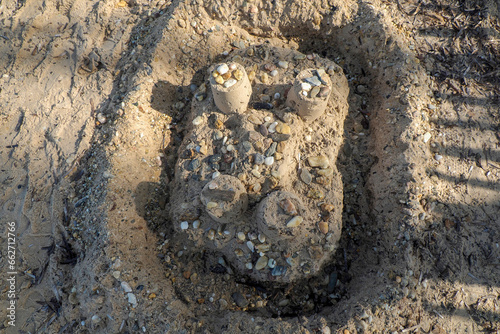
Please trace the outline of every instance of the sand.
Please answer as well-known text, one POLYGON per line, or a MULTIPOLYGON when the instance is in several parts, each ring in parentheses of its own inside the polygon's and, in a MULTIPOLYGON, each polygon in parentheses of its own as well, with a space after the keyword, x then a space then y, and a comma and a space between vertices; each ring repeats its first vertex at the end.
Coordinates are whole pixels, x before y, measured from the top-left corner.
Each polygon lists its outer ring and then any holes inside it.
MULTIPOLYGON (((498 48, 499 31, 498 6, 494 1, 463 2, 460 6, 438 1, 289 1, 273 2, 249 1, 103 1, 64 0, 52 2, 16 1, 1 4, 0 73, 1 252, 1 273, 8 276, 8 222, 16 222, 16 327, 9 326, 7 315, 9 282, 1 280, 0 327, 10 333, 179 333, 263 333, 452 333, 499 332, 500 184, 498 48), (335 254, 317 276, 283 286, 264 285, 234 271, 220 254, 180 240, 169 213, 178 152, 189 129, 194 93, 207 78, 207 69, 245 47, 266 44, 328 59, 341 66, 349 84, 349 105, 336 166, 341 176, 343 193, 342 234, 335 254)), ((326 145, 339 136, 325 114, 314 123, 332 133, 320 137, 312 130, 310 142, 326 145)))

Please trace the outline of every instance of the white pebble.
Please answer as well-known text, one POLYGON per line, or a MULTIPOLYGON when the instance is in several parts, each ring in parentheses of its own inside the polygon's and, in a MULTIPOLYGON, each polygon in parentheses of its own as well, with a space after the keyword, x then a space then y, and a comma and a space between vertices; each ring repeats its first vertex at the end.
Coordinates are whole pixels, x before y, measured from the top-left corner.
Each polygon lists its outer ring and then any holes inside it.
POLYGON ((423 142, 426 143, 430 140, 431 136, 432 135, 428 132, 426 132, 423 136, 423 142))
POLYGON ((217 72, 221 75, 222 75, 228 72, 229 70, 229 68, 227 64, 222 64, 217 68, 217 72))
POLYGON ((274 96, 275 101, 276 100, 281 98, 281 94, 279 93, 275 93, 274 96))
POLYGON ((288 62, 286 61, 279 61, 278 64, 279 67, 285 69, 289 68, 288 67, 288 62))
POLYGON ((266 239, 265 235, 261 234, 258 235, 258 240, 262 243, 263 243, 267 240, 266 239))
POLYGON ((189 223, 186 221, 182 221, 184 222, 181 222, 180 226, 182 230, 185 230, 189 228, 189 223))
POLYGON ((121 282, 121 287, 124 292, 127 293, 132 292, 132 289, 128 283, 124 281, 121 282))
POLYGON ((307 96, 308 94, 308 92, 304 90, 305 91, 301 91, 301 93, 303 96, 307 96))
POLYGON ((311 84, 306 82, 302 82, 301 85, 301 89, 305 91, 310 91, 312 87, 312 85, 311 84))
POLYGON ((200 225, 200 221, 199 220, 195 220, 194 222, 193 220, 193 227, 194 229, 198 229, 200 225))
POLYGON ((215 171, 212 175, 212 179, 215 179, 221 175, 222 174, 218 171, 215 171))
POLYGON ((305 138, 306 141, 311 141, 312 139, 311 135, 306 135, 305 138))
POLYGON ((264 118, 265 122, 270 122, 272 118, 269 116, 267 116, 264 118))
POLYGON ((251 270, 253 267, 252 263, 246 263, 246 265, 245 265, 247 269, 251 270))
POLYGON ((235 70, 236 68, 236 64, 233 63, 229 65, 229 70, 235 70))
POLYGON ((223 85, 224 85, 225 88, 229 88, 233 86, 233 85, 237 83, 237 80, 232 78, 228 79, 230 80, 225 81, 223 85))
POLYGON ((438 161, 442 160, 443 156, 442 156, 438 154, 436 154, 435 157, 436 160, 438 161))
POLYGON ((238 232, 237 235, 238 239, 244 241, 246 238, 245 233, 243 232, 238 232))
POLYGON ((267 166, 271 166, 274 162, 274 157, 270 156, 272 157, 266 157, 264 162, 267 166))
POLYGON ((230 143, 227 147, 227 151, 230 152, 234 150, 234 146, 231 144, 230 143))
POLYGON ((271 70, 270 74, 273 78, 274 77, 278 75, 278 71, 276 69, 272 71, 271 70))
POLYGON ((201 116, 197 116, 197 117, 193 119, 192 124, 196 126, 201 125, 203 122, 203 117, 201 116))
POLYGON ((249 251, 254 252, 254 245, 251 241, 247 241, 246 246, 247 244, 247 247, 251 250, 249 251))
POLYGON ((274 268, 276 264, 276 261, 272 258, 271 257, 268 261, 268 267, 270 268, 274 268))
POLYGON ((128 301, 132 306, 133 308, 137 307, 137 300, 136 296, 132 293, 128 293, 128 301))

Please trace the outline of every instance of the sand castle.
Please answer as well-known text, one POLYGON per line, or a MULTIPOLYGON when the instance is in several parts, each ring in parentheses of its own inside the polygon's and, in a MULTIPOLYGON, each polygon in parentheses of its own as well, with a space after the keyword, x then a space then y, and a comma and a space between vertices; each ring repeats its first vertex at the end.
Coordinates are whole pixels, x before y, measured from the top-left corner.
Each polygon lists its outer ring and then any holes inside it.
POLYGON ((342 142, 344 119, 347 113, 348 84, 340 67, 328 60, 287 49, 264 46, 252 46, 209 68, 207 83, 200 86, 193 101, 188 132, 184 139, 176 167, 174 185, 171 190, 172 205, 170 215, 179 237, 186 237, 202 249, 220 252, 228 264, 236 273, 257 281, 292 282, 315 275, 332 256, 338 244, 342 226, 342 181, 336 167, 337 154, 342 142))

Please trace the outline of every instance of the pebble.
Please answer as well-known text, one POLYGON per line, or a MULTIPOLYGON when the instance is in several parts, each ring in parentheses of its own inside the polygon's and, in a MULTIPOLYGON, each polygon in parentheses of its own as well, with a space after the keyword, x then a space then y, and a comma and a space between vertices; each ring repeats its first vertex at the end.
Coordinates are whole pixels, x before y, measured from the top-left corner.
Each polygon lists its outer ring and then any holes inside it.
POLYGON ((255 269, 257 270, 261 270, 265 268, 267 266, 268 262, 268 258, 265 256, 261 256, 257 261, 255 265, 255 269))
POLYGON ((330 88, 328 87, 321 87, 320 91, 318 95, 318 97, 322 97, 321 98, 328 96, 330 92, 330 88))
POLYGON ((275 259, 271 258, 268 261, 268 267, 272 269, 273 268, 276 266, 276 262, 275 259))
POLYGON ((269 166, 273 165, 274 161, 274 157, 270 156, 271 157, 266 157, 264 162, 265 164, 265 165, 269 166))
POLYGON ((210 229, 207 234, 207 236, 209 240, 213 240, 215 236, 215 230, 211 229, 210 229))
POLYGON ((328 233, 329 229, 328 223, 323 221, 322 221, 318 223, 318 227, 321 233, 326 234, 328 233))
POLYGON ((206 208, 209 210, 214 208, 217 207, 217 203, 215 202, 209 202, 206 204, 206 208))
POLYGON ((303 221, 304 220, 303 217, 299 216, 296 216, 289 220, 289 221, 286 226, 290 228, 296 227, 300 225, 303 221))
POLYGON ((195 220, 194 222, 193 220, 193 227, 194 229, 198 229, 200 226, 200 222, 199 220, 195 220))
POLYGON ((325 169, 321 169, 317 170, 318 175, 323 176, 329 177, 333 175, 333 169, 331 168, 323 168, 325 169))
POLYGON ((302 60, 306 59, 306 55, 302 54, 297 54, 299 55, 295 55, 294 58, 296 60, 302 60))
POLYGON ((314 199, 318 199, 320 200, 324 198, 324 193, 319 189, 312 189, 307 193, 307 197, 310 198, 314 199))
POLYGON ((138 307, 137 306, 137 300, 136 296, 132 293, 128 293, 127 295, 128 299, 128 301, 132 306, 134 308, 138 307))
POLYGON ((315 76, 308 78, 305 79, 306 82, 311 84, 313 86, 319 86, 321 85, 321 81, 315 76))
POLYGON ((428 132, 426 132, 423 136, 423 142, 426 143, 431 139, 431 134, 428 132))
POLYGON ((296 259, 290 256, 290 257, 287 258, 286 261, 291 267, 293 267, 297 265, 298 264, 296 259))
POLYGON ((254 71, 250 71, 248 74, 248 78, 250 82, 254 80, 256 75, 256 72, 254 71))
POLYGON ((285 198, 279 202, 279 205, 284 211, 287 215, 291 215, 294 216, 298 214, 298 212, 294 204, 287 198, 285 198))
POLYGON ((300 177, 303 182, 308 185, 312 182, 312 176, 308 170, 304 168, 302 168, 300 173, 300 177))
POLYGON ((246 263, 246 265, 245 265, 247 269, 251 270, 253 267, 252 263, 246 263))
POLYGON ((124 281, 121 282, 121 287, 124 292, 127 293, 132 292, 132 289, 128 283, 124 281))
POLYGON ((251 241, 247 241, 246 246, 247 244, 247 246, 251 252, 254 252, 255 248, 253 242, 251 241))
POLYGON ((266 156, 265 158, 265 156, 259 153, 255 153, 254 156, 254 163, 258 165, 260 165, 264 163, 265 161, 266 156))
POLYGON ((254 183, 256 184, 252 185, 252 190, 255 192, 261 192, 259 191, 263 188, 262 187, 260 183, 254 183))
POLYGON ((246 141, 242 142, 242 147, 244 152, 247 152, 251 150, 252 148, 252 146, 250 142, 249 141, 246 141))
POLYGON ((438 162, 439 161, 443 159, 443 156, 438 154, 435 154, 435 158, 438 162))
POLYGON ((266 239, 265 235, 261 234, 259 234, 258 237, 259 242, 263 243, 267 240, 266 239))
POLYGON ((236 70, 237 67, 236 64, 233 63, 228 66, 230 71, 236 70))
POLYGON ((273 141, 278 143, 286 141, 290 138, 290 134, 286 134, 274 133, 270 136, 273 141))
POLYGON ((230 152, 234 150, 235 149, 234 146, 235 145, 229 144, 226 149, 227 149, 228 152, 230 152))
POLYGON ((189 223, 186 221, 182 221, 184 222, 181 222, 180 226, 182 230, 185 230, 189 228, 189 223))
POLYGON ((224 79, 220 76, 216 76, 218 77, 214 77, 216 78, 214 79, 216 83, 221 84, 225 83, 224 82, 224 79))
POLYGON ((274 122, 270 124, 268 129, 269 133, 274 133, 276 132, 276 128, 278 124, 278 122, 274 122))
POLYGON ((233 70, 233 75, 236 80, 240 81, 243 77, 243 72, 241 70, 237 69, 234 72, 233 70))
POLYGON ((101 113, 98 113, 96 117, 98 122, 102 124, 105 124, 107 120, 105 116, 101 113))
POLYGON ((311 90, 312 87, 310 83, 304 82, 301 83, 301 88, 302 90, 307 92, 311 90))
POLYGON ((278 71, 275 69, 276 70, 272 70, 270 73, 270 74, 272 77, 276 77, 278 75, 278 71))
POLYGON ((269 133, 268 129, 267 128, 264 124, 261 124, 259 127, 259 132, 265 137, 267 137, 269 133))
POLYGON ((310 97, 313 98, 317 97, 318 93, 319 95, 320 90, 321 89, 317 86, 313 88, 310 93, 310 97))
POLYGON ((233 85, 237 83, 238 82, 234 79, 231 78, 229 79, 225 82, 224 81, 224 86, 225 88, 229 88, 233 86, 233 85))
POLYGON ((288 63, 287 61, 282 60, 278 62, 278 65, 280 68, 287 69, 289 64, 288 63))
POLYGON ((213 136, 214 140, 219 140, 223 138, 223 133, 219 130, 217 130, 215 131, 213 136))
POLYGON ((231 295, 231 296, 234 301, 238 307, 243 308, 247 307, 249 304, 248 300, 242 294, 238 292, 236 292, 231 295))
POLYGON ((247 238, 246 237, 244 232, 239 232, 238 231, 237 236, 239 240, 243 241, 247 238))
POLYGON ((194 118, 192 122, 193 125, 197 126, 202 124, 203 122, 203 118, 202 116, 198 116, 194 118))
POLYGON ((277 100, 281 98, 281 94, 278 92, 276 93, 275 93, 273 97, 274 97, 275 100, 277 100))
POLYGON ((278 276, 285 275, 287 271, 287 267, 283 266, 275 266, 271 272, 271 275, 274 276, 278 276))
POLYGON ((320 207, 322 211, 329 212, 334 211, 335 208, 333 204, 323 203, 320 207))
POLYGON ((262 176, 260 172, 258 170, 254 169, 253 168, 252 173, 255 177, 260 178, 262 176))
POLYGON ((181 19, 178 20, 178 24, 181 28, 185 28, 186 27, 186 23, 185 20, 181 19))
POLYGON ((255 115, 251 115, 247 118, 249 122, 255 125, 260 125, 262 123, 260 119, 256 116, 255 115))
POLYGON ((215 179, 221 175, 222 174, 218 171, 215 171, 212 175, 212 179, 215 179))
POLYGON ((262 83, 267 84, 269 81, 269 77, 267 73, 263 73, 261 76, 261 79, 262 83))
POLYGON ((222 64, 217 68, 217 72, 221 75, 222 75, 228 72, 229 70, 229 68, 227 64, 222 64))
POLYGON ((243 256, 244 254, 243 250, 239 249, 238 247, 236 250, 235 248, 235 254, 239 257, 243 256))
POLYGON ((291 133, 291 129, 289 125, 285 123, 281 123, 276 126, 276 132, 280 133, 281 134, 289 134, 291 133))
POLYGON ((277 146, 277 142, 273 142, 267 150, 266 150, 265 154, 268 158, 269 157, 273 156, 276 152, 277 146))
POLYGON ((307 158, 308 162, 311 167, 316 167, 325 168, 329 167, 329 161, 327 157, 325 156, 312 156, 307 158))
POLYGON ((316 69, 316 73, 319 79, 322 83, 322 84, 327 85, 327 75, 326 71, 322 68, 321 68, 317 70, 316 69))

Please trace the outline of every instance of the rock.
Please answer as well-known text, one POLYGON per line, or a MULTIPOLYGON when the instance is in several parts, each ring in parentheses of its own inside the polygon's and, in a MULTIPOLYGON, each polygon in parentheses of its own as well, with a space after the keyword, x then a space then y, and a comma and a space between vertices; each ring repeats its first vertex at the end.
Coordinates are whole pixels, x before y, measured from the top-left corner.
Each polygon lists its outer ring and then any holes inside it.
POLYGON ((274 133, 269 137, 275 142, 282 142, 286 141, 290 138, 290 134, 286 134, 274 133))
POLYGON ((278 62, 278 66, 283 69, 287 69, 289 65, 290 64, 286 61, 282 60, 278 62))
POLYGON ((259 132, 265 137, 267 137, 269 133, 267 127, 263 124, 262 123, 259 127, 259 132))
POLYGON ((204 120, 202 116, 198 116, 194 118, 192 122, 193 125, 198 126, 202 124, 204 120))
POLYGON ((322 211, 329 212, 334 211, 334 205, 326 203, 322 203, 320 207, 322 211))
POLYGON ((320 88, 317 86, 315 87, 311 90, 310 95, 311 98, 315 98, 319 93, 320 92, 320 88))
POLYGON ((227 88, 231 87, 238 82, 234 79, 231 78, 229 79, 228 80, 224 82, 224 87, 227 88))
POLYGON ((242 308, 246 308, 249 304, 248 300, 240 293, 238 292, 236 292, 232 294, 232 298, 238 307, 242 308))
POLYGON ((274 161, 274 157, 270 156, 271 157, 266 157, 264 162, 265 164, 265 165, 269 166, 273 165, 274 161))
POLYGON ((254 163, 258 165, 260 165, 264 163, 265 161, 265 156, 259 153, 255 153, 254 156, 254 163))
POLYGON ((227 64, 221 64, 221 65, 217 67, 217 72, 221 75, 222 75, 228 72, 229 70, 229 68, 227 64))
POLYGON ((327 157, 325 156, 313 156, 307 158, 308 162, 311 167, 316 167, 325 168, 329 167, 329 161, 327 157))
POLYGON ((246 119, 250 122, 255 125, 260 125, 262 122, 258 117, 254 115, 251 115, 246 119))
POLYGON ((276 128, 278 124, 278 122, 274 122, 270 124, 268 129, 269 133, 274 133, 276 132, 276 128))
POLYGON ((250 142, 249 141, 245 141, 243 142, 242 143, 242 148, 244 153, 249 152, 252 148, 252 146, 250 142))
POLYGON ((236 80, 240 81, 243 77, 243 72, 241 70, 237 69, 232 72, 234 73, 232 73, 236 80))
POLYGON ((137 300, 136 296, 132 293, 128 293, 127 295, 128 301, 132 306, 134 308, 138 307, 137 306, 137 300))
POLYGON ((312 176, 309 171, 305 168, 302 168, 300 174, 300 178, 305 184, 309 185, 312 181, 312 176))
POLYGON ((229 202, 233 201, 236 194, 236 192, 235 191, 230 189, 226 190, 220 189, 212 189, 214 190, 210 190, 210 198, 213 200, 217 200, 229 202))
POLYGON ((291 133, 291 129, 289 125, 284 123, 281 123, 276 126, 276 132, 280 133, 281 134, 289 134, 291 133))
POLYGON ((265 256, 261 256, 257 261, 255 265, 255 269, 257 270, 261 270, 265 268, 266 267, 268 262, 268 258, 265 256))
POLYGON ((318 97, 324 97, 328 96, 330 92, 330 88, 328 87, 321 87, 320 91, 318 95, 318 97))
POLYGON ((193 220, 193 227, 194 229, 198 229, 200 226, 200 222, 199 220, 195 220, 194 222, 193 220))
POLYGON ((271 274, 273 276, 280 276, 285 275, 287 271, 287 267, 283 266, 275 266, 272 271, 271 274))
POLYGON ((317 170, 317 174, 320 176, 330 177, 333 176, 333 169, 331 168, 326 168, 324 169, 319 169, 317 170))
POLYGON ((307 92, 311 90, 312 86, 310 83, 304 82, 302 83, 301 84, 301 88, 302 90, 307 92))
POLYGON ((329 229, 328 223, 323 221, 322 221, 318 223, 318 227, 321 233, 326 234, 328 233, 329 229))
POLYGON ((321 81, 315 76, 309 78, 305 78, 305 81, 313 86, 319 86, 321 85, 321 81))
POLYGON ((289 220, 286 226, 290 228, 296 227, 300 225, 303 221, 304 220, 303 217, 299 216, 296 216, 289 220))
POLYGON ((286 147, 286 143, 283 141, 279 141, 281 142, 278 142, 277 148, 277 152, 282 153, 283 153, 286 147))
POLYGON ((201 165, 199 159, 194 159, 189 162, 187 170, 188 169, 190 171, 195 171, 199 169, 201 165))
POLYGON ((182 230, 185 230, 189 228, 189 223, 186 221, 182 221, 184 222, 181 222, 180 226, 182 230))
POLYGON ((128 283, 124 281, 121 282, 121 287, 124 292, 127 293, 132 292, 132 289, 128 283))
POLYGON ((268 157, 273 156, 276 152, 277 147, 277 143, 275 142, 274 141, 266 151, 265 154, 268 157))
POLYGON ((276 262, 275 259, 271 258, 268 261, 268 267, 272 269, 273 268, 276 266, 276 262))
POLYGON ((324 198, 324 194, 321 190, 317 189, 312 189, 307 193, 307 197, 312 199, 316 199, 320 200, 324 198))
POLYGON ((426 132, 423 136, 423 142, 426 143, 431 139, 431 134, 428 132, 426 132))
POLYGON ((298 212, 294 204, 287 198, 285 198, 279 202, 279 205, 284 211, 287 215, 291 215, 294 216, 298 214, 298 212))

